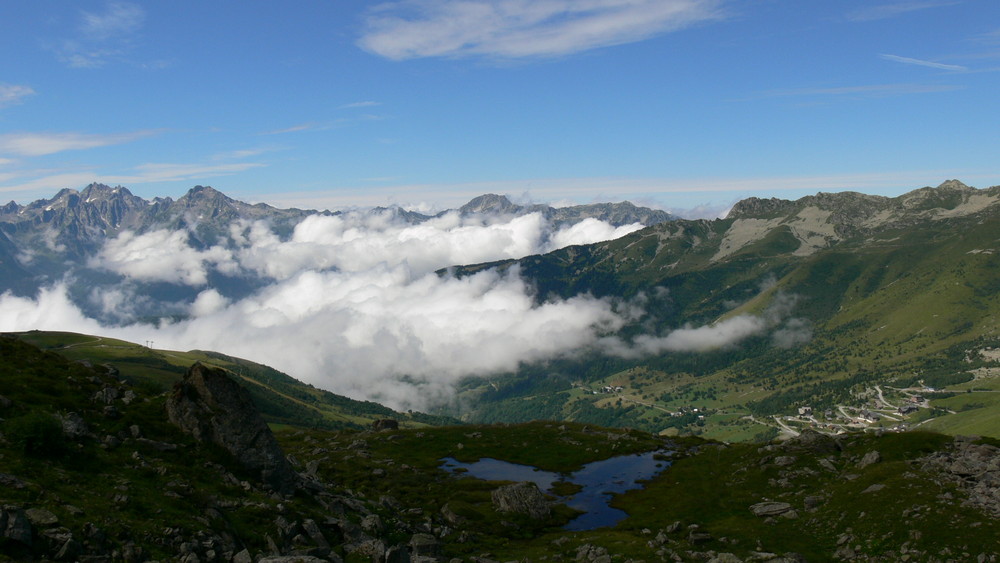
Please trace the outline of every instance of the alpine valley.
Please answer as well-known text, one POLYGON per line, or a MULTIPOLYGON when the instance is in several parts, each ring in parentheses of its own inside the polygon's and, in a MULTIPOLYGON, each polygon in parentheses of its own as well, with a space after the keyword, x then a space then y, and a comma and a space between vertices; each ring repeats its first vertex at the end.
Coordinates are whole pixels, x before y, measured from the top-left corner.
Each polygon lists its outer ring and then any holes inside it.
MULTIPOLYGON (((261 301, 277 277, 305 278, 300 291, 315 275, 281 271, 282 260, 300 259, 294 245, 333 217, 342 239, 360 240, 361 225, 407 229, 443 225, 467 236, 510 224, 533 234, 529 245, 511 235, 507 257, 436 268, 415 278, 418 285, 446 284, 449 293, 475 286, 477 280, 529 289, 527 311, 546 313, 537 338, 558 337, 562 345, 517 360, 485 363, 500 348, 483 339, 467 360, 469 369, 445 380, 422 373, 419 354, 389 374, 406 394, 425 393, 425 409, 384 407, 376 401, 349 397, 224 351, 159 349, 137 332, 134 338, 19 327, 0 336, 0 560, 278 562, 377 561, 996 561, 1000 558, 1000 188, 975 189, 953 180, 895 197, 823 193, 797 200, 741 200, 722 220, 687 220, 627 203, 566 207, 516 204, 502 196, 481 196, 459 209, 428 216, 394 207, 349 213, 285 210, 236 201, 201 185, 177 200, 137 198, 125 188, 96 185, 61 192, 52 199, 0 208, 0 299, 19 318, 58 286, 85 325, 121 334, 120 328, 186 326, 187 320, 243 301, 261 301), (584 475, 594 462, 653 460, 655 472, 632 490, 599 496, 622 516, 590 526, 575 526, 584 475), (491 459, 521 465, 522 474, 552 473, 552 483, 534 484, 531 476, 477 476, 470 463, 491 459), (582 308, 602 314, 577 332, 563 331, 582 308), (271 241, 284 254, 254 254, 253 241, 271 241), (588 244, 571 244, 598 232, 617 236, 588 244), (138 252, 157 256, 160 264, 134 259, 138 252)), ((348 360, 327 362, 340 385, 366 372, 348 360)), ((351 266, 337 253, 306 255, 322 262, 316 270, 335 273, 351 266)), ((392 341, 390 331, 372 331, 377 343, 418 342, 418 337, 392 341)), ((369 363, 395 358, 387 347, 370 349, 369 363)), ((406 300, 400 315, 434 313, 406 300)), ((307 342, 319 357, 328 334, 307 342)), ((442 256, 477 256, 478 245, 442 256)), ((429 266, 415 258, 403 270, 420 272, 429 266)), ((345 387, 353 397, 375 380, 345 387)), ((366 307, 380 294, 365 286, 366 307)), ((263 318, 279 327, 275 311, 263 318)))

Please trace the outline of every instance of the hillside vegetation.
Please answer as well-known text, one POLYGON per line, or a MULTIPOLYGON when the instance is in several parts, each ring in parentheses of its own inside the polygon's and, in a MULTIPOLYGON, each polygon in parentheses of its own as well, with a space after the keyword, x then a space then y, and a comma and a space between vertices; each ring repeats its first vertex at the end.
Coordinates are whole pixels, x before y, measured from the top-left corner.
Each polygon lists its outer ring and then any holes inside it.
MULTIPOLYGON (((644 432, 555 422, 368 430, 307 428, 291 423, 276 426, 275 436, 297 475, 295 489, 281 494, 260 481, 225 448, 198 440, 167 421, 165 405, 177 391, 161 393, 171 375, 132 377, 144 369, 141 365, 100 366, 73 347, 74 361, 8 334, 0 339, 0 521, 0 560, 133 561, 701 561, 997 561, 1000 532, 1000 451, 994 441, 921 432, 878 435, 857 433, 836 438, 808 432, 780 444, 721 444, 696 439, 668 440, 644 432), (669 466, 643 488, 616 497, 613 504, 629 514, 617 526, 573 533, 561 528, 577 514, 562 503, 574 488, 565 484, 549 495, 543 516, 501 510, 496 497, 506 484, 463 476, 441 468, 443 457, 470 462, 487 456, 564 474, 607 457, 660 449, 674 452, 661 458, 669 466)), ((82 335, 32 334, 32 340, 85 341, 82 335)), ((230 372, 228 377, 249 389, 252 384, 230 372)))

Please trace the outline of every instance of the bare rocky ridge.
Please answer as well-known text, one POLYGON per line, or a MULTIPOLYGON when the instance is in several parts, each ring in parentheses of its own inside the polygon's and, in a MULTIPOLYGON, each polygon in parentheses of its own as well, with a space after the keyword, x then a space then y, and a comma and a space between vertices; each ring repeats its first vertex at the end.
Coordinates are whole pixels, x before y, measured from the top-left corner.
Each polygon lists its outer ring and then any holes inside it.
POLYGON ((171 422, 199 441, 215 443, 233 455, 245 468, 258 475, 261 480, 280 492, 287 493, 295 489, 298 478, 264 420, 256 410, 248 393, 228 376, 224 370, 207 367, 199 363, 191 367, 184 379, 176 384, 166 404, 168 417, 171 422))

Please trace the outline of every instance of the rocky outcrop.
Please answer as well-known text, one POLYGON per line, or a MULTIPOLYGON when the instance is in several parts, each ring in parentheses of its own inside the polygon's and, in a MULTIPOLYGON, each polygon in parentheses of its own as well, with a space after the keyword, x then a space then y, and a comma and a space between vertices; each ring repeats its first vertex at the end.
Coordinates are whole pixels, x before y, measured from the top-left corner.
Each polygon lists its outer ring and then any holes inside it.
POLYGON ((989 444, 980 443, 976 437, 964 437, 960 436, 955 438, 948 450, 936 452, 922 459, 923 469, 937 472, 967 492, 970 497, 963 503, 967 506, 976 507, 1000 518, 1000 448, 989 444))
POLYGON ((225 371, 197 363, 188 370, 183 380, 175 385, 166 405, 169 421, 200 442, 209 442, 220 446, 231 454, 247 469, 258 476, 260 480, 280 492, 287 493, 295 489, 298 478, 270 430, 252 403, 249 393, 229 377, 225 371))
POLYGON ((549 502, 534 483, 528 482, 522 482, 498 488, 492 492, 492 502, 497 511, 513 513, 526 515, 534 519, 543 519, 549 517, 551 513, 551 507, 549 502))

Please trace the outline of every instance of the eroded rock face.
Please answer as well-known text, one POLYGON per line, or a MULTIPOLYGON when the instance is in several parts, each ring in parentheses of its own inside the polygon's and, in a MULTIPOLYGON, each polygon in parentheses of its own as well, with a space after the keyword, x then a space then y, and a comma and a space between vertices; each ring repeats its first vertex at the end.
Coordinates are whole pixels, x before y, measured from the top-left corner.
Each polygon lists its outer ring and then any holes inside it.
POLYGON ((215 443, 229 452, 246 468, 258 475, 261 480, 280 492, 291 492, 296 486, 298 479, 272 433, 254 406, 248 392, 230 378, 224 370, 208 367, 196 362, 188 371, 183 380, 176 384, 167 402, 167 413, 170 421, 198 441, 215 443))

